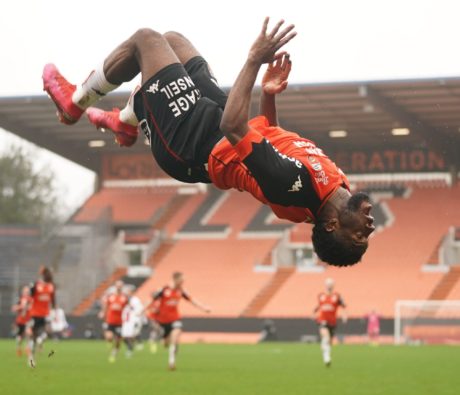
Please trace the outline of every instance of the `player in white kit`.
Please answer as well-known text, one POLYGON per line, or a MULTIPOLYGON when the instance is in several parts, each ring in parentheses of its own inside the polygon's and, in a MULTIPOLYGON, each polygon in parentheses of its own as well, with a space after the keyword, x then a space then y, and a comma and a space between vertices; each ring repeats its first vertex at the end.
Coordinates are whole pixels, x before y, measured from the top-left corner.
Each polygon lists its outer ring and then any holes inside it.
POLYGON ((134 288, 127 288, 126 293, 129 299, 128 304, 124 308, 122 314, 122 325, 121 334, 124 341, 127 347, 126 355, 128 358, 132 356, 135 340, 140 334, 142 328, 143 322, 143 313, 144 307, 142 303, 138 297, 134 296, 134 288))

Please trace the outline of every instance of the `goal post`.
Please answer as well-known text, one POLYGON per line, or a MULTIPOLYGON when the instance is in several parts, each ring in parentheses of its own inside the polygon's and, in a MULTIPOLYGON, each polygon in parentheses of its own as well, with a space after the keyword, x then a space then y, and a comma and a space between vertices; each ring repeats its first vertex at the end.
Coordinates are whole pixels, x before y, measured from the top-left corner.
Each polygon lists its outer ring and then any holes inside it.
POLYGON ((395 344, 460 344, 460 300, 398 300, 395 304, 394 329, 394 338, 395 344))

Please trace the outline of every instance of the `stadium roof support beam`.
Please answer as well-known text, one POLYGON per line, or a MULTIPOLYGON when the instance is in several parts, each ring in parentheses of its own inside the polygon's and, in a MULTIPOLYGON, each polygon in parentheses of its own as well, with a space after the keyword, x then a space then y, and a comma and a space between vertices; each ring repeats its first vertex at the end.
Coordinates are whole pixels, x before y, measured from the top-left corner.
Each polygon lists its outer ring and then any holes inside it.
POLYGON ((436 128, 412 114, 403 107, 397 104, 389 98, 383 95, 376 89, 368 85, 361 85, 359 88, 360 95, 365 98, 373 105, 384 111, 402 126, 410 128, 411 131, 421 136, 430 148, 444 156, 450 165, 454 165, 458 168, 458 160, 457 156, 460 144, 460 139, 457 137, 452 140, 443 141, 436 137, 437 132, 436 128))
POLYGON ((51 136, 44 141, 43 136, 45 135, 44 131, 39 128, 35 128, 34 133, 27 133, 27 126, 21 126, 16 122, 12 122, 6 117, 0 114, 0 123, 1 127, 34 144, 51 151, 82 166, 94 171, 98 171, 100 167, 100 158, 95 155, 86 155, 83 159, 78 148, 71 144, 67 144, 61 140, 51 136))

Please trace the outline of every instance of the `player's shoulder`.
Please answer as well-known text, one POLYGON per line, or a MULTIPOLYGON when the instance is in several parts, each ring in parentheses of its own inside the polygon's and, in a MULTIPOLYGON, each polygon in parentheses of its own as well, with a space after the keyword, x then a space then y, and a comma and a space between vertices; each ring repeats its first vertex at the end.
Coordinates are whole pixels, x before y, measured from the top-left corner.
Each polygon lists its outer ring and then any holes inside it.
POLYGON ((171 296, 173 292, 172 286, 166 285, 160 289, 158 293, 162 296, 167 298, 171 296))
POLYGON ((337 303, 342 301, 342 297, 340 293, 338 292, 333 292, 331 296, 331 297, 333 301, 333 302, 337 303))
POLYGON ((108 303, 112 303, 116 300, 117 296, 117 295, 113 293, 111 293, 107 294, 104 298, 104 300, 108 303))

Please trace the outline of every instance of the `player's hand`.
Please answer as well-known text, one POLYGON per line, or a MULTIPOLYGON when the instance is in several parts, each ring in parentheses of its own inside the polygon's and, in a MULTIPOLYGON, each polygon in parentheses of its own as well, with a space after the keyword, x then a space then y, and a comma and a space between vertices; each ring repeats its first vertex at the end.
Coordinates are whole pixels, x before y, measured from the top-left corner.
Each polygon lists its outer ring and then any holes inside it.
POLYGON ((282 57, 278 58, 275 62, 269 64, 267 69, 263 77, 262 84, 263 91, 267 94, 272 95, 278 94, 285 90, 288 84, 288 79, 291 69, 292 63, 290 59, 290 55, 286 53, 282 57))
POLYGON ((99 319, 103 319, 104 317, 104 315, 102 311, 98 313, 98 317, 99 319))
POLYGON ((276 52, 296 36, 297 32, 292 32, 294 25, 292 24, 280 31, 280 29, 284 23, 284 20, 280 20, 271 31, 272 32, 267 33, 267 29, 269 21, 269 17, 266 17, 263 24, 262 29, 258 37, 252 46, 249 53, 249 59, 258 63, 270 63, 282 57, 285 54, 276 52))

